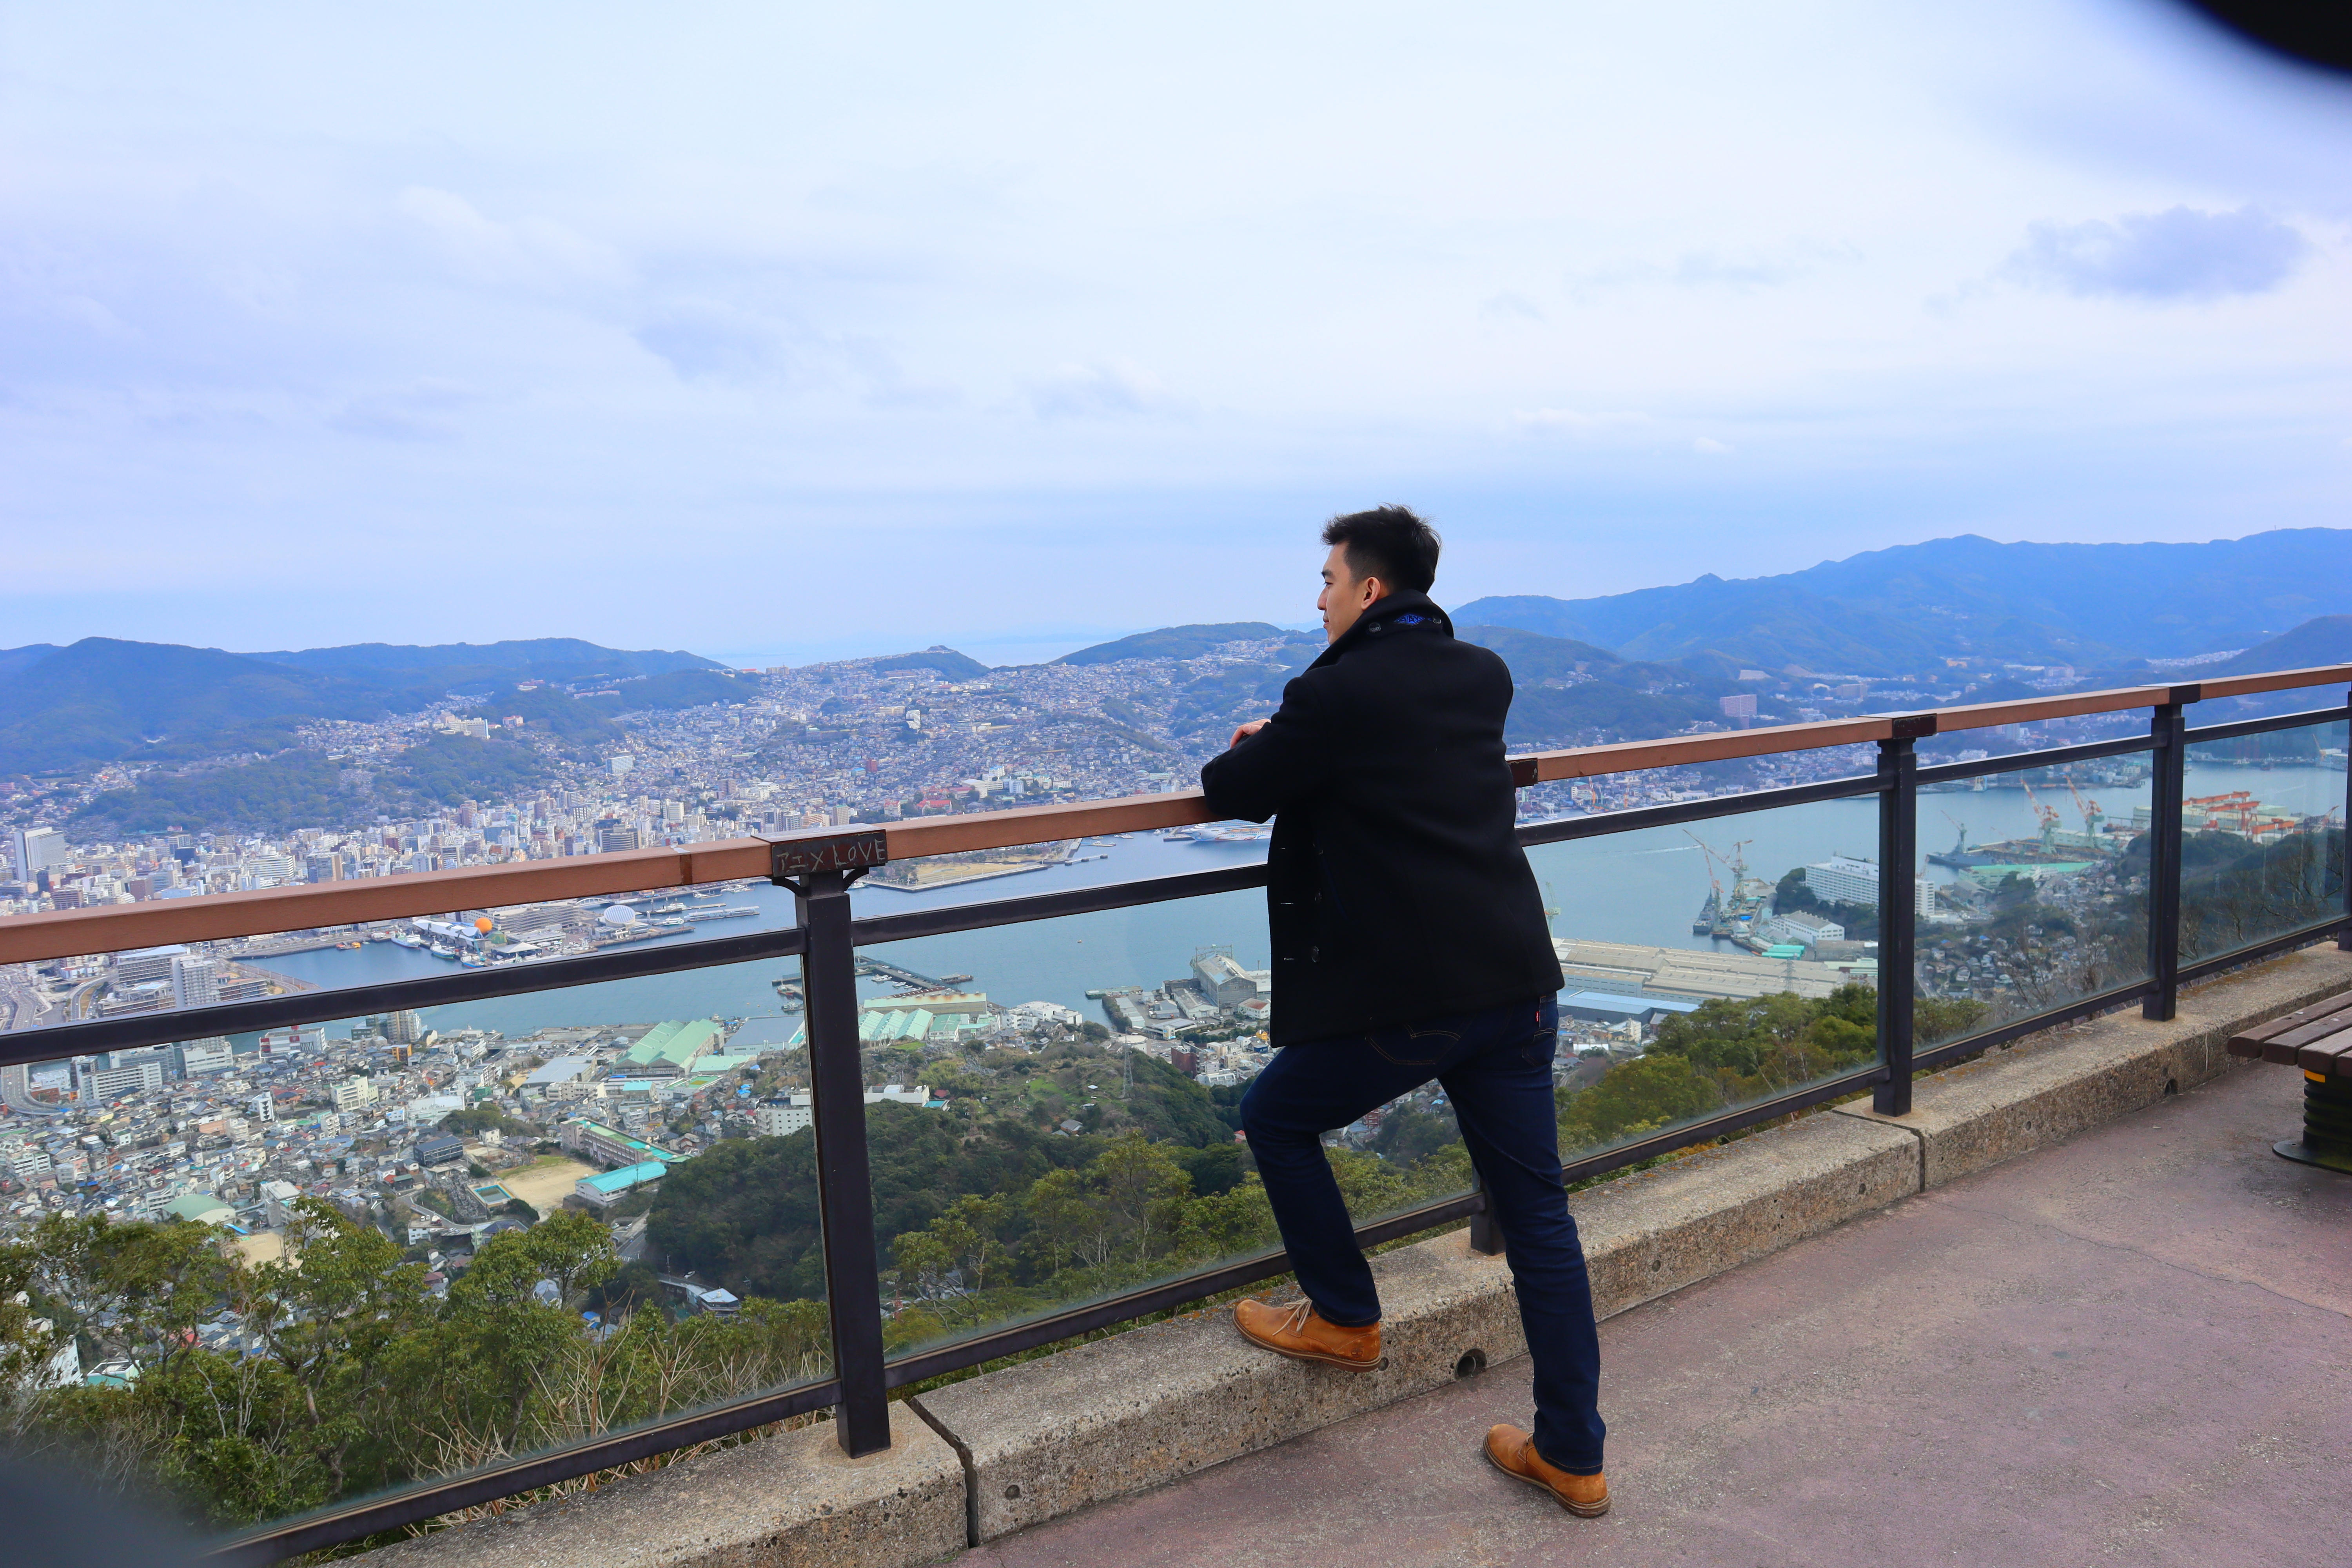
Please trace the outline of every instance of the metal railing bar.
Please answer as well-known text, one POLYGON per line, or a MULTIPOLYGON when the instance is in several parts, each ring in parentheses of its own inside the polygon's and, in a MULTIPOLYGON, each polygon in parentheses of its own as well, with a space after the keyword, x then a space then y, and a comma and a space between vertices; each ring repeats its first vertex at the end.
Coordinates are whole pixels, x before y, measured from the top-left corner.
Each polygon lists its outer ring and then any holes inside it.
POLYGON ((857 919, 852 925, 854 944, 861 946, 1097 912, 1149 903, 1174 900, 1263 887, 1267 879, 1264 863, 1257 862, 1044 894, 857 919))
POLYGON ((1608 1173, 1643 1161, 1733 1133, 1777 1118, 1870 1089, 1885 1079, 1887 1070, 1883 1061, 1830 1078, 1798 1089, 1680 1127, 1666 1129, 1641 1139, 1566 1163, 1563 1168, 1563 1181, 1573 1182, 1608 1173))
POLYGON ((2154 749, 2148 735, 2141 732, 2108 741, 1959 762, 1921 765, 1917 770, 1917 781, 1923 784, 2029 770, 2047 766, 2060 766, 2154 749))
MULTIPOLYGON (((566 898, 611 895, 767 876, 772 840, 746 838, 669 849, 625 852, 93 909, 0 917, 0 963, 14 963, 566 898)), ((1885 740, 1906 726, 1919 735, 2352 681, 2351 664, 2168 686, 2151 686, 2022 700, 1525 754, 1510 759, 1522 784, 1615 773, 1885 740)), ((1032 844, 1211 821, 1198 790, 1117 799, 944 816, 879 825, 893 859, 1032 844)), ((783 836, 787 841, 822 841, 838 830, 813 829, 783 836)))
POLYGON ((1521 825, 1516 831, 1523 847, 1651 827, 1670 826, 1722 816, 1875 795, 1884 787, 1874 775, 1858 776, 1657 806, 1636 807, 1521 825))
POLYGON ((205 1550, 207 1560, 256 1564, 267 1563, 614 1467, 834 1405, 839 1398, 839 1383, 830 1380, 750 1396, 708 1409, 578 1441, 482 1470, 414 1485, 324 1512, 302 1515, 218 1541, 205 1550))
POLYGON ((766 879, 771 850, 765 841, 747 838, 676 849, 632 851, 284 887, 0 918, 0 964, 172 943, 223 940, 569 899, 617 896, 730 880, 766 879))
POLYGON ((2183 982, 2204 978, 2236 966, 2336 938, 2351 922, 2340 912, 2322 921, 2263 941, 2181 965, 2179 973, 2183 982))
POLYGON ((2331 722, 2344 722, 2352 716, 2352 707, 2307 710, 2267 718, 2246 720, 2186 730, 2183 739, 2187 743, 2192 745, 2331 722))
POLYGON ((798 954, 804 942, 797 927, 693 942, 648 943, 624 951, 520 963, 367 985, 300 992, 260 1000, 79 1022, 0 1034, 0 1065, 55 1060, 65 1057, 494 998, 798 954))
POLYGON ((1913 1071, 1935 1070, 1962 1058, 2037 1033, 2119 1008, 2145 999, 2158 991, 2158 983, 2151 978, 2106 990, 2000 1025, 1996 1027, 1914 1052, 1913 1071))

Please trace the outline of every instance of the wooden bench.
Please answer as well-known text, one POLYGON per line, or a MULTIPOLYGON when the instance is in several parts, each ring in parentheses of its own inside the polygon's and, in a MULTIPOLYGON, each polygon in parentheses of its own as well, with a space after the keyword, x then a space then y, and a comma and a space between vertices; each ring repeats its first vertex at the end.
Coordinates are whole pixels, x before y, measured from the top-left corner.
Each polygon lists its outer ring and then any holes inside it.
POLYGON ((2226 1045, 2231 1055, 2299 1068, 2305 1076, 2305 1120, 2302 1138, 2279 1142, 2273 1150, 2284 1157, 2352 1174, 2352 992, 2347 992, 2233 1035, 2226 1045))

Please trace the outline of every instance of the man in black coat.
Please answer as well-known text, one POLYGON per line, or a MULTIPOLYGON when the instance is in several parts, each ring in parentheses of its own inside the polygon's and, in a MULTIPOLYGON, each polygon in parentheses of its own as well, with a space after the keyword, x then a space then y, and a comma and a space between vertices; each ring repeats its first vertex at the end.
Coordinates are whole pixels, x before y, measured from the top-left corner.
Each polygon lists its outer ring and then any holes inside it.
POLYGON ((1534 1364, 1537 1417, 1532 1434, 1497 1425, 1485 1445, 1489 1461, 1587 1518, 1608 1510, 1597 1402, 1598 1346, 1583 1258, 1561 1184, 1551 1077, 1561 975, 1532 872, 1515 836, 1516 796, 1502 739, 1514 684, 1497 655, 1454 637, 1450 618, 1428 598, 1441 545, 1428 524, 1404 508, 1388 507, 1332 520, 1319 601, 1329 647, 1288 686, 1274 716, 1244 726, 1201 775, 1209 808, 1220 816, 1276 821, 1267 858, 1276 1058, 1243 1100, 1243 1126, 1306 1300, 1287 1309, 1242 1301, 1235 1322, 1250 1340, 1284 1354, 1360 1372, 1381 1366, 1379 1297, 1319 1138, 1435 1078, 1444 1088, 1503 1234, 1534 1364))

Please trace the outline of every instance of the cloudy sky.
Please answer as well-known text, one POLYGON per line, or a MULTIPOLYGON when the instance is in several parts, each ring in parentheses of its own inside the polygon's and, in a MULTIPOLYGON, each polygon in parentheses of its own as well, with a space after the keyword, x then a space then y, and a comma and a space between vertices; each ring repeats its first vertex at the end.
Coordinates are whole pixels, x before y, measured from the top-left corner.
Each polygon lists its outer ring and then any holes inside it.
POLYGON ((2253 58, 2154 0, 1431 5, 593 5, 0 4, 0 646, 103 635, 244 648, 570 635, 764 663, 950 642, 1001 661, 1171 620, 1310 618, 1318 519, 1391 499, 1429 510, 1451 540, 1441 599, 1529 591, 1575 597, 1717 574, 1747 576, 1954 531, 2042 540, 2203 539, 2352 520, 2352 89, 2253 58))

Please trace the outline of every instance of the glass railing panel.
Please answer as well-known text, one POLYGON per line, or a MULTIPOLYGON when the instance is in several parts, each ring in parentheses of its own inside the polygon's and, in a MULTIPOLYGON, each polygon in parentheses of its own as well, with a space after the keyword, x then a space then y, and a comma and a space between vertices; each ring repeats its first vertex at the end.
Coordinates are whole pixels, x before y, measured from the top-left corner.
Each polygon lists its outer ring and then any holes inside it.
MULTIPOLYGON (((26 1447, 105 1465, 215 1529, 249 1526, 831 1374, 826 1312, 811 1290, 763 1296, 672 1258, 709 1233, 815 1226, 809 1138, 764 1140, 759 1107, 804 1085, 794 962, 779 960, 328 1021, 255 1034, 194 1038, 0 1068, 8 1112, 0 1124, 0 1238, 26 1269, 32 1314, 51 1327, 17 1335, 41 1368, 18 1415, 26 1447), (734 1152, 772 1141, 784 1157, 744 1166, 734 1152)), ((321 984, 365 977, 365 948, 319 954, 321 984)))
POLYGON ((2183 963, 2216 957, 2342 914, 2345 907, 2346 725, 2336 720, 2189 746, 2187 755, 2184 803, 2180 951, 2183 963))
MULTIPOLYGON (((1266 1061, 1271 985, 1263 892, 1252 889, 860 948, 860 1029, 886 1342, 893 1354, 975 1335, 1265 1252, 1277 1244, 1269 1210, 1239 1131, 1241 1100, 1266 1061)), ((1381 1157, 1348 1146, 1333 1155, 1349 1181, 1359 1168, 1385 1176, 1381 1157)))
POLYGON ((2147 978, 2147 826, 2153 773, 2147 752, 2136 751, 2091 762, 1987 773, 1921 785, 1916 805, 1919 896, 1914 914, 1916 948, 1915 1048, 1926 1049, 2147 978))
POLYGON ((1866 744, 1816 748, 1696 764, 1641 770, 1536 784, 1518 791, 1518 818, 1523 826, 1628 810, 1677 805, 1705 800, 1727 799, 1759 791, 1815 784, 1871 774, 1876 766, 1876 747, 1866 744))
POLYGON ((1530 851, 1567 978, 1555 1070, 1562 1158, 1570 1162, 1738 1110, 1870 1065, 1878 1056, 1875 1023, 1878 921, 1875 795, 1727 815, 1681 827, 1651 828, 1540 846, 1530 851))

